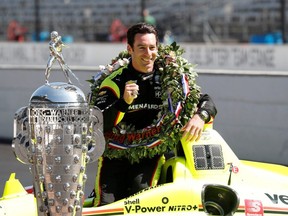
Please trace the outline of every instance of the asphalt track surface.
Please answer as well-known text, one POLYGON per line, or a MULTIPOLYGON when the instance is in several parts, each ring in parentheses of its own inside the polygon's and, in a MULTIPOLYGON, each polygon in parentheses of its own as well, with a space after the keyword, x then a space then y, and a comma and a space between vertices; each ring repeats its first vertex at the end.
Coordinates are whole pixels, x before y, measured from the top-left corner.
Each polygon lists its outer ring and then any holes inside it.
MULTIPOLYGON (((21 163, 22 162, 18 161, 14 155, 11 145, 11 143, 5 142, 6 143, 1 142, 0 147, 0 197, 4 196, 3 195, 4 185, 5 187, 6 182, 9 178, 11 173, 16 173, 16 179, 18 179, 24 187, 32 185, 32 174, 29 170, 29 165, 21 163)), ((85 187, 85 196, 87 197, 92 190, 94 186, 94 182, 97 169, 97 163, 95 162, 87 165, 86 172, 86 173, 88 177, 85 187)))

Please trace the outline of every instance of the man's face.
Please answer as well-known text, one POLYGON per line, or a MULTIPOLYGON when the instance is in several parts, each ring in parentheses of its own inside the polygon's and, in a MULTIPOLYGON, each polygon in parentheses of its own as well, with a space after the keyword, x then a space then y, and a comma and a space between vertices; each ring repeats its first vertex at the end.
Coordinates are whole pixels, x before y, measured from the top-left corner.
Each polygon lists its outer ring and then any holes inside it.
POLYGON ((154 62, 157 56, 157 44, 156 37, 153 33, 149 33, 147 34, 136 34, 134 40, 134 44, 132 48, 129 44, 127 47, 128 51, 132 58, 132 64, 135 69, 140 72, 145 72, 143 73, 152 72, 153 70, 154 62))

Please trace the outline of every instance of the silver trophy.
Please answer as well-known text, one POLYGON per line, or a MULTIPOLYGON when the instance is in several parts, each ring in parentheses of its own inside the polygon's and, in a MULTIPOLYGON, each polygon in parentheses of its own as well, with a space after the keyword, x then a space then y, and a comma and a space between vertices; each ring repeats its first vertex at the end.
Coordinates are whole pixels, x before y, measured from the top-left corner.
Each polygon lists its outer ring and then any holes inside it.
POLYGON ((84 94, 81 89, 70 83, 58 82, 48 83, 46 78, 46 84, 39 87, 31 96, 29 106, 20 108, 15 114, 14 121, 14 136, 12 145, 16 158, 26 164, 30 164, 34 180, 34 191, 37 201, 37 207, 38 215, 81 215, 84 195, 85 182, 87 179, 85 172, 87 163, 95 161, 102 155, 105 147, 105 140, 103 134, 103 117, 101 111, 95 107, 89 107, 84 94))

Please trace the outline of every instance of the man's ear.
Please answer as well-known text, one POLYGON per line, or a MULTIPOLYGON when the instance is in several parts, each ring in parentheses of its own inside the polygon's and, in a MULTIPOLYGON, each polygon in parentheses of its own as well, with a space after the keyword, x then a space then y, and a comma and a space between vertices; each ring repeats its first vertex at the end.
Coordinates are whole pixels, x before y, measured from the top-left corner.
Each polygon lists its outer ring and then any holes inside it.
POLYGON ((128 44, 127 46, 127 50, 129 54, 131 54, 133 50, 133 48, 128 44))

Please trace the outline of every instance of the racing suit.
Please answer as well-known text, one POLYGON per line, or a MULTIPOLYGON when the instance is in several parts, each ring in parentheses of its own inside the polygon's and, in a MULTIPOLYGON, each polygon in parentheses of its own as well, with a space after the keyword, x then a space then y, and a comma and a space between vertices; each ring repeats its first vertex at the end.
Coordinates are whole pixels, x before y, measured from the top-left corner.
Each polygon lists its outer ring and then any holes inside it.
MULTIPOLYGON (((162 103, 161 94, 160 72, 156 69, 150 74, 140 72, 135 70, 130 62, 126 67, 118 69, 102 82, 98 96, 95 103, 103 112, 104 118, 104 133, 105 137, 120 122, 125 122, 126 125, 134 125, 136 130, 144 128, 152 124, 153 120, 157 119, 157 115, 161 108, 162 103), (136 82, 139 87, 139 93, 137 98, 129 105, 124 101, 123 96, 125 85, 128 81, 136 82)), ((109 159, 103 156, 98 162, 98 167, 97 176, 95 184, 95 189, 96 197, 94 200, 94 206, 107 204, 123 198, 135 193, 140 190, 156 184, 156 179, 160 176, 161 167, 164 162, 163 155, 158 155, 152 158, 147 158, 141 159, 139 163, 131 164, 126 158, 114 159, 109 159)), ((198 109, 203 109, 207 111, 211 117, 208 121, 213 119, 217 112, 216 107, 208 94, 202 94, 199 101, 198 109)))

